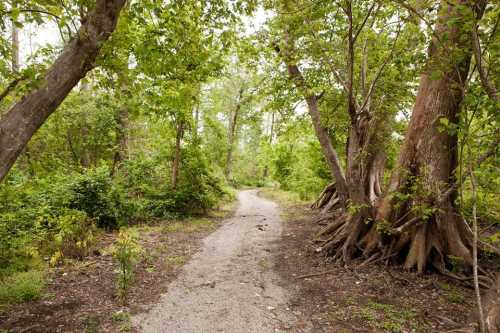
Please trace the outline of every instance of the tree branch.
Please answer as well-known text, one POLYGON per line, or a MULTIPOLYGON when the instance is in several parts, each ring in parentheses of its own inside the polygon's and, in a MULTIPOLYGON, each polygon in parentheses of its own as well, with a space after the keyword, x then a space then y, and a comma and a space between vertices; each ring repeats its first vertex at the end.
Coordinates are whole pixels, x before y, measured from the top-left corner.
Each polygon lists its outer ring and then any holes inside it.
POLYGON ((500 103, 500 98, 498 95, 497 90, 493 83, 489 78, 484 67, 483 67, 481 46, 477 31, 477 24, 472 30, 472 40, 475 58, 480 80, 489 97, 495 101, 495 102, 500 103))
MULTIPOLYGON (((61 17, 53 13, 40 9, 20 9, 19 12, 26 13, 37 13, 46 15, 51 16, 59 20, 61 19, 61 17)), ((11 14, 13 13, 12 9, 11 11, 7 11, 6 14, 11 14)))
POLYGON ((401 28, 401 26, 399 26, 394 42, 392 46, 391 51, 387 58, 385 60, 382 65, 379 69, 374 79, 371 84, 367 94, 361 107, 358 112, 361 113, 363 112, 367 104, 373 93, 375 87, 383 71, 388 63, 393 57, 397 42, 400 34, 401 28))
POLYGON ((358 28, 355 34, 354 33, 353 42, 355 43, 362 30, 366 24, 366 23, 371 15, 371 14, 377 3, 376 0, 369 9, 369 10, 360 26, 358 28))

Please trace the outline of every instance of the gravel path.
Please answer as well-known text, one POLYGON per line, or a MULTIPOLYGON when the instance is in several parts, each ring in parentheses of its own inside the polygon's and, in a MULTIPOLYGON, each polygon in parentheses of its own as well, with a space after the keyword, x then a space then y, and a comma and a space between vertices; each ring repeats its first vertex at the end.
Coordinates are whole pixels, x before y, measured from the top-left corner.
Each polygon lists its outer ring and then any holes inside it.
POLYGON ((278 276, 270 270, 272 266, 271 259, 272 243, 281 236, 282 225, 277 205, 257 196, 257 190, 241 191, 238 196, 240 205, 234 217, 229 220, 219 229, 205 239, 202 250, 187 263, 178 277, 169 287, 169 291, 161 297, 161 301, 147 313, 133 318, 134 323, 141 332, 196 333, 226 332, 251 333, 283 332, 296 320, 286 305, 287 299, 285 291, 277 285, 278 276))

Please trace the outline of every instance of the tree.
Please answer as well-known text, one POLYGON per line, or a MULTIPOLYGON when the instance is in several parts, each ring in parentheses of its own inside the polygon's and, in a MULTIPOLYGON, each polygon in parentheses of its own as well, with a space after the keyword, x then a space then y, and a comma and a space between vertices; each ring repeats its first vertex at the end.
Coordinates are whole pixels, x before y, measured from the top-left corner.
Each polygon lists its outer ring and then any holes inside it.
POLYGON ((322 246, 324 250, 335 251, 346 262, 361 249, 362 254, 370 261, 375 259, 402 258, 406 269, 416 268, 421 273, 429 264, 443 272, 450 256, 461 259, 467 265, 472 265, 472 234, 460 215, 455 204, 456 193, 457 141, 457 133, 443 128, 443 124, 456 124, 467 81, 472 52, 471 35, 472 22, 480 18, 485 8, 485 1, 442 1, 430 46, 426 70, 421 76, 419 88, 404 143, 402 147, 385 196, 377 206, 364 211, 361 206, 353 213, 329 226, 323 233, 331 235, 322 246))
POLYGON ((126 0, 98 0, 94 8, 83 21, 82 25, 78 30, 77 36, 64 47, 63 51, 46 73, 41 81, 18 102, 12 106, 9 110, 0 120, 0 181, 4 178, 19 156, 26 145, 33 135, 47 119, 57 108, 72 89, 94 66, 94 62, 102 45, 109 37, 115 28, 121 10, 126 0))
POLYGON ((345 210, 350 203, 357 206, 369 206, 375 203, 382 193, 382 181, 386 159, 385 147, 389 141, 388 137, 394 123, 394 116, 411 90, 408 84, 411 67, 409 58, 401 55, 402 50, 413 42, 415 30, 401 24, 399 11, 390 4, 384 4, 348 1, 326 5, 300 1, 282 1, 276 26, 281 35, 275 46, 288 71, 289 77, 306 101, 315 131, 332 174, 333 183, 327 186, 314 205, 325 213, 336 209, 345 210), (345 136, 345 158, 343 162, 332 142, 332 136, 345 136), (392 88, 397 75, 403 80, 397 91, 392 88), (400 35, 404 35, 405 39, 402 43, 400 35), (363 40, 363 48, 358 46, 363 40))

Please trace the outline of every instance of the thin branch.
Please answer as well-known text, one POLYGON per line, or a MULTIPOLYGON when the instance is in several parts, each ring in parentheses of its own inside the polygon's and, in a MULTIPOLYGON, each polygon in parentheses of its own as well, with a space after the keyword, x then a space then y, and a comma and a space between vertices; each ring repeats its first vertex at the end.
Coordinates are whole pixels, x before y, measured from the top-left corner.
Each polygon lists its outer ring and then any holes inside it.
MULTIPOLYGON (((55 18, 60 21, 61 17, 53 13, 40 9, 20 9, 19 12, 26 13, 36 13, 43 14, 54 17, 55 18)), ((8 11, 5 13, 9 14, 12 14, 12 11, 8 11)))
POLYGON ((355 34, 354 33, 353 42, 355 43, 357 39, 365 25, 371 15, 371 14, 377 3, 375 0, 372 5, 369 9, 369 10, 360 26, 358 28, 355 34))
POLYGON ((427 26, 432 29, 433 25, 430 21, 429 21, 413 7, 402 0, 395 0, 393 1, 399 4, 409 11, 414 14, 425 23, 426 23, 427 26))
POLYGON ((385 60, 381 67, 379 69, 374 79, 371 84, 367 94, 364 100, 363 104, 359 110, 359 113, 362 113, 366 106, 373 93, 375 87, 382 73, 389 61, 393 58, 396 47, 397 42, 401 31, 401 26, 399 26, 394 42, 392 46, 391 51, 387 58, 385 60))
POLYGON ((472 165, 472 161, 469 164, 469 173, 471 178, 473 201, 472 211, 473 227, 473 279, 475 292, 478 311, 480 327, 480 333, 485 333, 486 332, 485 328, 484 313, 482 305, 481 296, 479 287, 478 268, 478 261, 477 257, 478 247, 478 235, 477 208, 477 199, 476 182, 472 165))
POLYGON ((347 91, 347 100, 348 112, 351 118, 351 122, 355 120, 356 112, 355 100, 354 95, 354 86, 353 88, 354 80, 354 44, 353 25, 352 2, 351 0, 346 0, 346 6, 345 11, 348 21, 348 35, 347 66, 347 77, 346 81, 347 91))
POLYGON ((481 46, 477 31, 477 24, 472 30, 472 40, 475 58, 480 80, 489 97, 499 104, 500 98, 498 95, 497 90, 493 83, 489 78, 483 65, 482 56, 481 46))

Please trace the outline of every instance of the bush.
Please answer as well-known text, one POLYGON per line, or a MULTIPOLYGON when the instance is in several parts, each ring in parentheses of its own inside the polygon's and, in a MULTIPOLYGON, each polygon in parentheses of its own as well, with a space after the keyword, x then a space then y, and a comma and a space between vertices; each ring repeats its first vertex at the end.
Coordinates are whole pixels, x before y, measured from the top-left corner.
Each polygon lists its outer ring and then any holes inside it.
POLYGON ((187 147, 183 152, 183 156, 180 175, 177 187, 175 191, 163 176, 169 172, 161 168, 154 170, 151 166, 151 162, 144 162, 148 175, 147 179, 143 179, 137 173, 136 167, 141 164, 137 162, 130 163, 131 170, 125 178, 124 183, 127 184, 127 189, 131 190, 136 196, 134 200, 140 203, 138 207, 142 216, 148 216, 162 218, 168 218, 175 217, 203 212, 210 208, 214 207, 223 196, 227 195, 227 191, 223 187, 222 175, 217 176, 213 170, 209 167, 207 162, 199 151, 192 147, 187 147), (134 184, 137 180, 141 184, 134 184))
POLYGON ((11 304, 24 302, 37 300, 42 297, 42 293, 46 285, 46 278, 44 272, 34 270, 30 271, 17 273, 5 279, 4 281, 0 282, 0 304, 11 304))
POLYGON ((293 147, 286 143, 281 143, 276 146, 274 153, 273 164, 273 178, 279 182, 281 189, 298 193, 301 200, 307 200, 314 199, 332 179, 318 143, 315 141, 310 141, 293 147))
POLYGON ((13 272, 25 270, 34 265, 39 259, 39 254, 35 244, 38 239, 37 233, 33 231, 33 227, 25 224, 23 220, 19 220, 16 214, 11 213, 0 214, 0 277, 12 274, 13 272))
POLYGON ((69 186, 70 195, 69 204, 69 208, 80 210, 84 212, 90 217, 96 220, 97 226, 108 230, 115 229, 124 224, 129 215, 129 207, 126 206, 126 200, 123 192, 113 185, 111 181, 109 168, 105 167, 88 170, 85 174, 78 176, 69 186))
POLYGON ((121 230, 112 251, 114 259, 118 265, 116 282, 117 284, 117 293, 120 299, 125 299, 129 288, 134 279, 134 269, 136 264, 140 257, 142 250, 138 242, 138 235, 129 229, 130 230, 121 230))
POLYGON ((88 255, 94 240, 95 225, 93 220, 87 217, 86 213, 76 210, 68 210, 63 214, 58 217, 57 226, 58 230, 54 237, 54 243, 56 250, 51 259, 51 264, 56 265, 62 258, 67 257, 81 259, 88 255))

